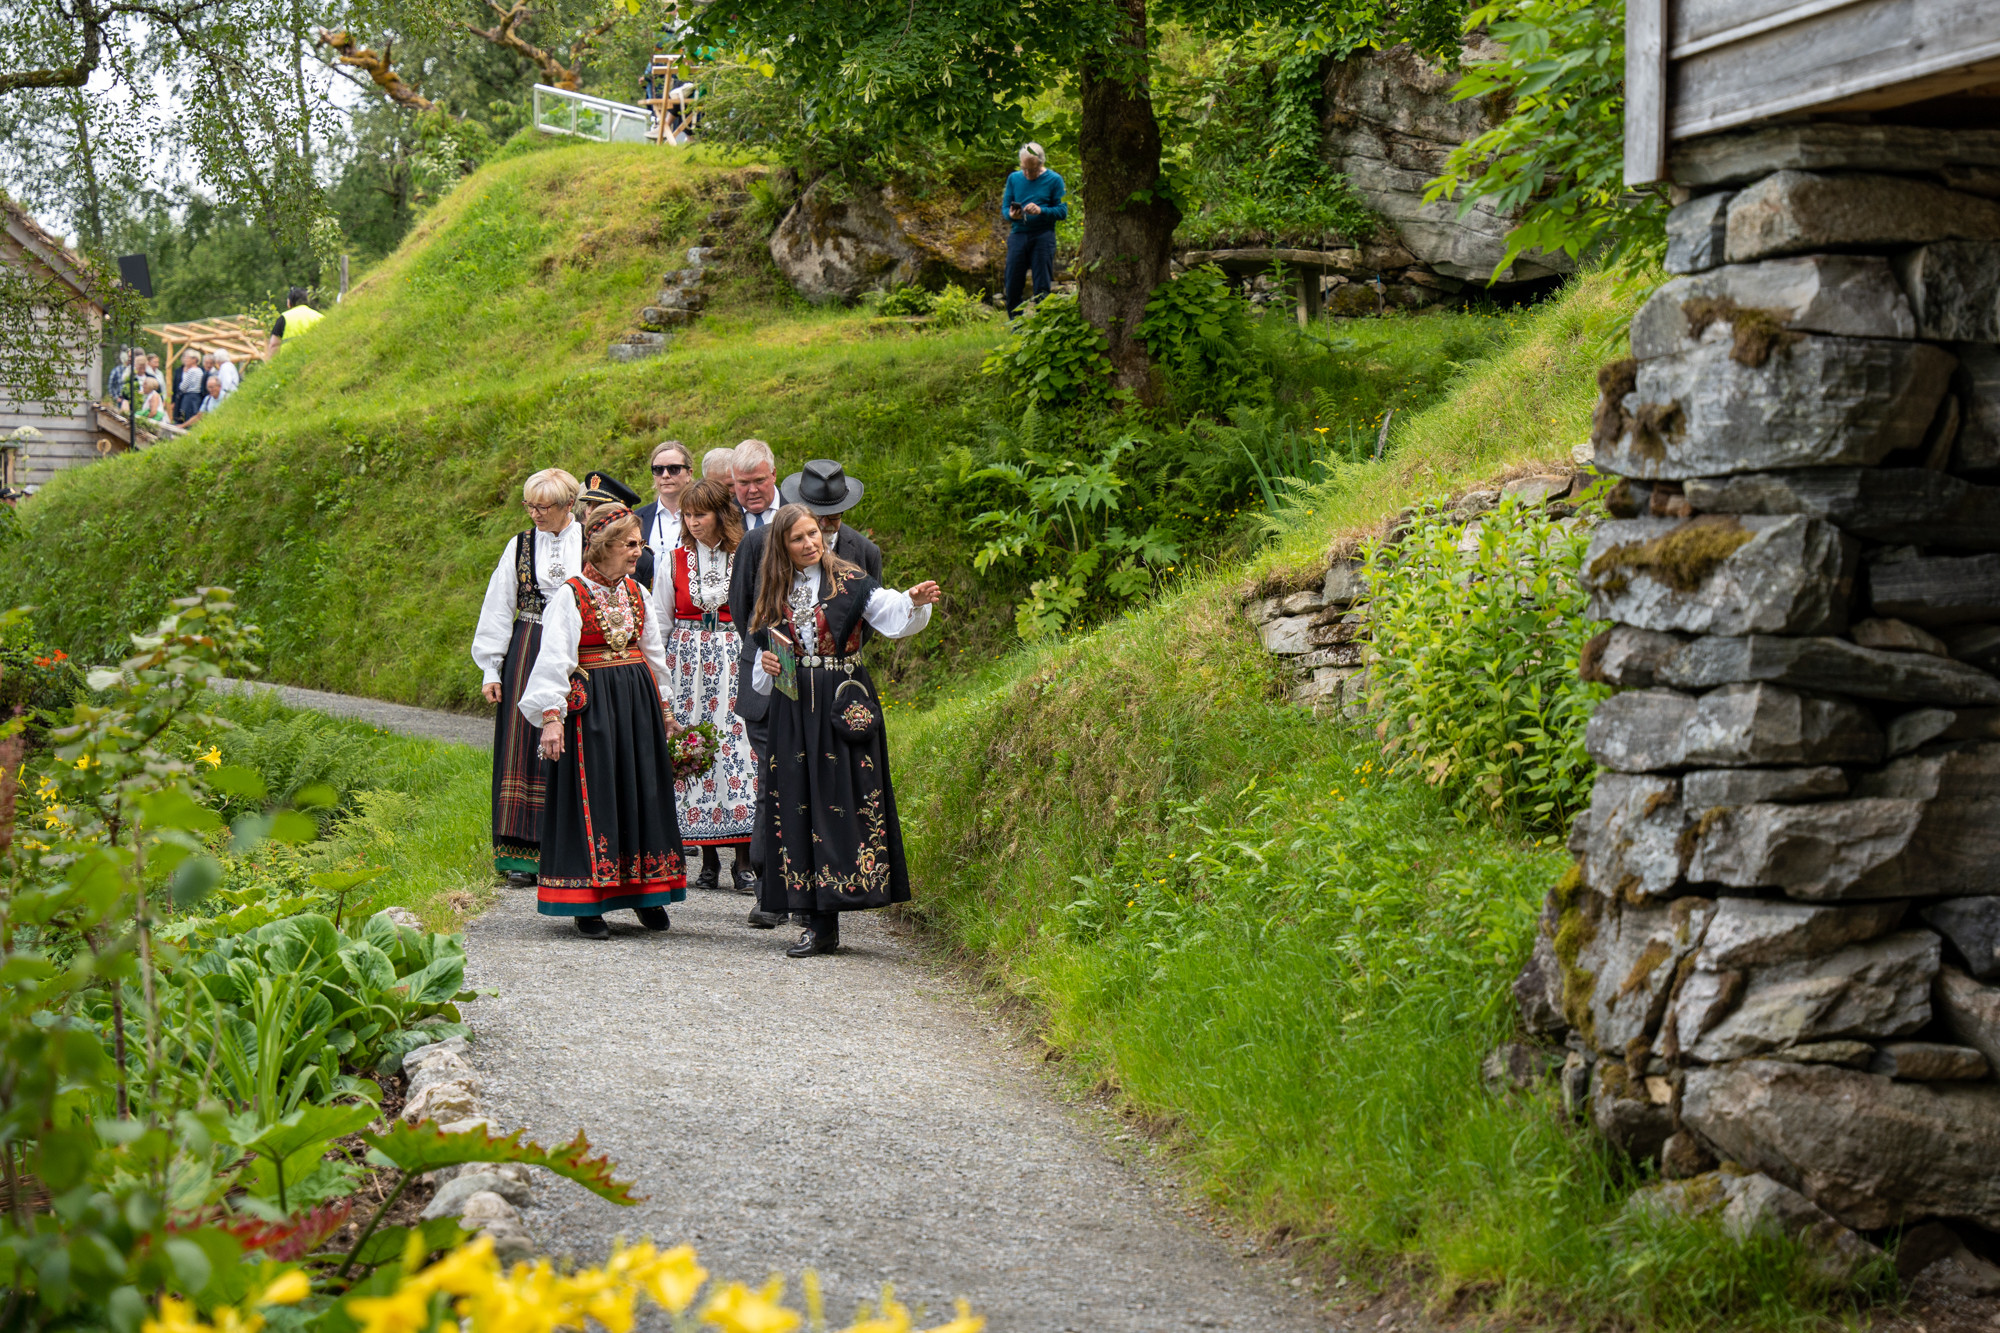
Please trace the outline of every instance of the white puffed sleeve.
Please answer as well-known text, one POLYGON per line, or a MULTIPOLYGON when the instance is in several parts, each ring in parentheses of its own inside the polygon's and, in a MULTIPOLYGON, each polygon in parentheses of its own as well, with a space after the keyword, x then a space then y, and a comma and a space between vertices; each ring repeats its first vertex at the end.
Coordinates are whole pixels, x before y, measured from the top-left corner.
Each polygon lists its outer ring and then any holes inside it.
POLYGON ((753 691, 761 695, 769 695, 773 688, 773 680, 762 668, 762 654, 760 650, 751 657, 751 684, 753 691))
POLYGON ((917 606, 906 592, 883 588, 879 588, 871 594, 863 612, 864 618, 877 632, 888 638, 912 637, 926 627, 931 615, 931 605, 917 606))
POLYGON ((498 683, 501 679, 501 668, 510 645, 516 606, 516 582, 514 564, 515 539, 510 539, 503 549, 499 562, 489 580, 475 631, 472 647, 473 661, 483 671, 484 683, 498 683))
POLYGON ((582 620, 574 589, 565 585, 551 595, 544 609, 540 650, 519 704, 520 712, 530 724, 538 728, 543 724, 543 713, 552 709, 565 718, 570 676, 577 666, 582 620))
POLYGON ((645 607, 644 624, 641 636, 641 650, 654 676, 661 700, 666 704, 672 704, 671 678, 664 654, 664 643, 653 595, 642 587, 640 591, 645 607))

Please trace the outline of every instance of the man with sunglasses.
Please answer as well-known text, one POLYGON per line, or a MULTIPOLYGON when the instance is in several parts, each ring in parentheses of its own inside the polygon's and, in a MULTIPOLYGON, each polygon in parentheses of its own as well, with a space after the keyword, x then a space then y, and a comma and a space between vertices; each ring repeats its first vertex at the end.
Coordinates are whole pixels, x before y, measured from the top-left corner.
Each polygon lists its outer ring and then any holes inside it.
POLYGON ((681 519, 678 506, 681 493, 693 479, 691 454, 678 440, 668 440, 657 446, 651 454, 650 465, 656 499, 633 510, 641 523, 641 535, 651 558, 646 563, 652 571, 652 591, 656 605, 672 605, 661 601, 663 584, 671 598, 672 554, 681 539, 681 519))

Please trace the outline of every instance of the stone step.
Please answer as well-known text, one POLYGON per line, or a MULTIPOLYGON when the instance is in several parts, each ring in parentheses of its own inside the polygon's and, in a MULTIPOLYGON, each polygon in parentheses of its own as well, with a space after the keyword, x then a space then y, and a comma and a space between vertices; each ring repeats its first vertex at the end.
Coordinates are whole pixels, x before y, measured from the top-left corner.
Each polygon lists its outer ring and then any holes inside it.
POLYGON ((645 306, 638 313, 638 321, 643 325, 663 328, 685 326, 694 322, 697 317, 697 312, 687 309, 658 306, 645 306))
POLYGON ((627 335, 625 339, 612 342, 608 348, 609 359, 615 363, 633 362, 662 355, 667 351, 668 341, 664 334, 647 334, 627 335), (636 337, 649 337, 659 341, 630 341, 636 337))

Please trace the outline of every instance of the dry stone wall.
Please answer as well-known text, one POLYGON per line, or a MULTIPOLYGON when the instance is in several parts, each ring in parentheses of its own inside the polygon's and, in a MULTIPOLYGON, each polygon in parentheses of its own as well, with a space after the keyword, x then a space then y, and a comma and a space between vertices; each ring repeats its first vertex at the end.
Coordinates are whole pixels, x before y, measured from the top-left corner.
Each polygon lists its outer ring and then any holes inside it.
MULTIPOLYGON (((1568 1044, 1564 1086, 1608 1140, 1684 1181, 1641 1207, 1749 1209, 1763 1225, 1814 1238, 1829 1265, 1848 1273, 1891 1228, 1941 1221, 1979 1236, 2000 1224, 2000 713, 2000 202, 1968 186, 1995 180, 2000 144, 1911 131, 1900 154, 1877 151, 1884 127, 1819 126, 1705 143, 1694 193, 1671 214, 1668 281, 1634 318, 1631 360, 1605 368, 1593 442, 1597 467, 1622 477, 1584 563, 1593 616, 1614 623, 1585 653, 1583 674, 1616 688, 1588 726, 1588 751, 1601 769, 1591 809, 1574 823, 1575 872, 1549 901, 1536 953, 1515 986, 1527 1028, 1568 1044), (1863 169, 1840 168, 1843 128, 1863 169)), ((1960 1286, 2000 1281, 1948 1231, 1927 1241, 1960 1286)))

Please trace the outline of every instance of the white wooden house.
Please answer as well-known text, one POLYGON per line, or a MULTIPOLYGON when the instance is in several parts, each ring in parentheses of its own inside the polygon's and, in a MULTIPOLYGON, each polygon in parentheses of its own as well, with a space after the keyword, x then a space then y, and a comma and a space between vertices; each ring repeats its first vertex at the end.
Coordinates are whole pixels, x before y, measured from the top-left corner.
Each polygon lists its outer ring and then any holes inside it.
MULTIPOLYGON (((104 389, 101 338, 93 336, 81 354, 71 354, 68 370, 72 388, 67 403, 52 411, 43 402, 23 401, 23 386, 0 383, 0 437, 26 426, 40 433, 38 438, 27 441, 6 460, 7 483, 32 492, 63 468, 88 463, 125 445, 100 427, 97 403, 104 389)), ((67 288, 84 307, 94 332, 101 324, 103 309, 92 299, 85 261, 41 228, 24 210, 0 195, 0 264, 25 272, 38 284, 56 283, 67 288)))

